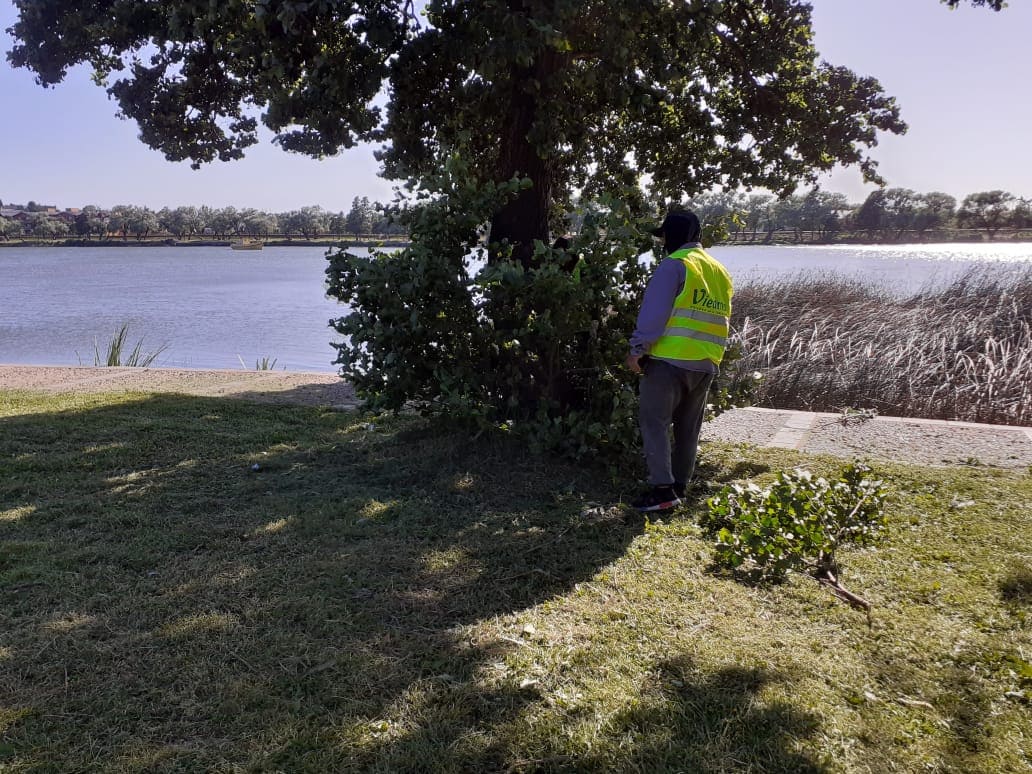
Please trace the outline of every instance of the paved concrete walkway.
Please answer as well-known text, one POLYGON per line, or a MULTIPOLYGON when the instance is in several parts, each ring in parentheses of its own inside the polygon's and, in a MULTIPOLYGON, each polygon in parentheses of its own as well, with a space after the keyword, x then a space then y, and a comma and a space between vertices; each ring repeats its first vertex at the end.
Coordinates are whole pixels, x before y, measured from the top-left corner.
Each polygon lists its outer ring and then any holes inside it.
MULTIPOLYGON (((864 418, 835 414, 744 407, 727 413, 704 426, 703 440, 715 440, 847 457, 894 460, 925 465, 979 465, 1019 469, 1032 467, 1032 428, 890 417, 864 418)), ((118 368, 0 365, 0 390, 23 390, 53 392, 122 392, 171 393, 324 406, 345 410, 358 405, 351 388, 333 373, 229 370, 213 371, 158 368, 118 368)))
POLYGON ((962 422, 878 416, 870 419, 840 414, 794 411, 749 407, 728 412, 704 426, 703 438, 861 459, 885 459, 924 465, 980 465, 1008 468, 1032 468, 1032 428, 962 422))

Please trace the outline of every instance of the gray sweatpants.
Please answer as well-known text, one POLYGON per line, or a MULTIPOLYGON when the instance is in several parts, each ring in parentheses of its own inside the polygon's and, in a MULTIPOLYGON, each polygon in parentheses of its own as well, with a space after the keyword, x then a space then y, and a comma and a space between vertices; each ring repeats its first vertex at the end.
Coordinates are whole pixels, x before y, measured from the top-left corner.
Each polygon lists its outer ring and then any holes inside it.
POLYGON ((660 486, 675 483, 687 484, 691 479, 696 463, 698 442, 705 411, 706 399, 714 374, 682 369, 662 361, 650 359, 645 363, 644 374, 639 383, 639 420, 650 484, 660 486), (670 431, 673 425, 673 452, 671 451, 670 431))

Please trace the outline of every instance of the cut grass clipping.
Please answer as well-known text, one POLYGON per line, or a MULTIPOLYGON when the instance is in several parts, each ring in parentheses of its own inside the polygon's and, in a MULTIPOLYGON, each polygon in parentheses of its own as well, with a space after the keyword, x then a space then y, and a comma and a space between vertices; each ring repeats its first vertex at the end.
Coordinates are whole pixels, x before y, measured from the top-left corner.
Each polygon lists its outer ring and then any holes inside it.
MULTIPOLYGON (((723 772, 1027 771, 1032 751, 1029 505, 1032 475, 983 467, 929 469, 879 464, 888 521, 878 546, 848 552, 848 577, 877 608, 872 627, 810 579, 793 573, 777 586, 748 586, 710 570, 713 541, 695 522, 708 511, 702 494, 662 522, 627 524, 621 500, 637 489, 631 480, 615 486, 605 472, 534 456, 513 440, 469 436, 415 418, 383 419, 314 409, 178 396, 37 396, 0 392, 0 770, 11 771, 723 772)), ((700 476, 715 488, 747 480, 767 488, 781 471, 802 467, 833 481, 843 463, 788 451, 704 445, 700 476)))

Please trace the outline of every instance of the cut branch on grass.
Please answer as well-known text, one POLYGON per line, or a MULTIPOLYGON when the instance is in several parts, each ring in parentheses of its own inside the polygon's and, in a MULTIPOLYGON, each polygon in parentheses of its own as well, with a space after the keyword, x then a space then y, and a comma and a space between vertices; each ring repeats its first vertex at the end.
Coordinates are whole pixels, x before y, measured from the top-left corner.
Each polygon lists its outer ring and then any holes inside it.
POLYGON ((872 603, 852 592, 841 584, 834 572, 826 568, 814 576, 819 583, 827 588, 838 598, 848 603, 852 608, 863 610, 867 615, 868 628, 872 628, 872 603))
POLYGON ((718 526, 716 556, 718 563, 733 569, 754 569, 761 580, 781 580, 791 571, 805 570, 840 598, 867 613, 869 627, 871 623, 871 603, 840 585, 836 550, 846 543, 871 544, 885 525, 883 483, 867 477, 871 469, 856 463, 845 468, 833 482, 802 469, 780 474, 773 485, 763 490, 754 484, 729 486, 708 502, 708 527, 718 526))

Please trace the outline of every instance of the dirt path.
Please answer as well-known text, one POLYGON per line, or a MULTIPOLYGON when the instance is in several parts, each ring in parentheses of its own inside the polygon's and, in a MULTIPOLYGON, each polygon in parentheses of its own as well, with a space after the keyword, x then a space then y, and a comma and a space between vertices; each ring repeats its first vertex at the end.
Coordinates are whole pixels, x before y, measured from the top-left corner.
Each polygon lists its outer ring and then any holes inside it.
POLYGON ((278 402, 330 406, 336 408, 353 408, 357 403, 352 388, 334 373, 226 370, 201 370, 158 368, 124 368, 0 365, 0 390, 24 390, 48 392, 147 392, 174 393, 213 397, 234 397, 265 402, 278 402))

